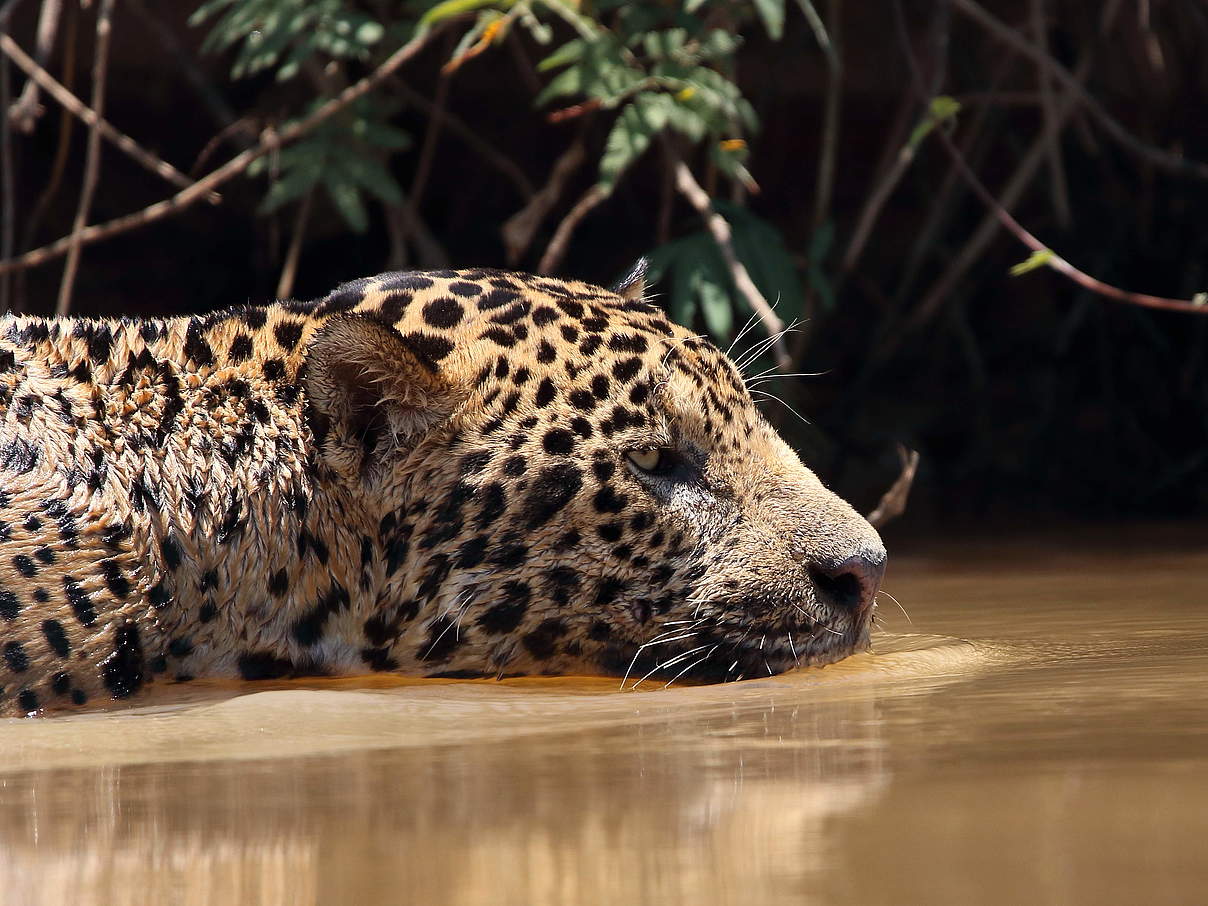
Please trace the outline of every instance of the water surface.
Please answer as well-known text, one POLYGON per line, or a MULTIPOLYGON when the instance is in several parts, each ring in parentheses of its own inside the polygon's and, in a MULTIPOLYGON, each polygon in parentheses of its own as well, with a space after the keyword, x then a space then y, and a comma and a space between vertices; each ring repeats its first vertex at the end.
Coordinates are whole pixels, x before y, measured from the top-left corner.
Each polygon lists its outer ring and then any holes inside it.
POLYGON ((824 669, 727 685, 618 693, 615 680, 539 680, 487 683, 364 681, 248 688, 197 687, 186 701, 112 714, 0 722, 0 903, 535 904, 622 903, 1199 903, 1208 879, 1208 531, 1136 528, 943 543, 898 542, 886 587, 909 610, 910 620, 885 599, 873 651, 824 669))

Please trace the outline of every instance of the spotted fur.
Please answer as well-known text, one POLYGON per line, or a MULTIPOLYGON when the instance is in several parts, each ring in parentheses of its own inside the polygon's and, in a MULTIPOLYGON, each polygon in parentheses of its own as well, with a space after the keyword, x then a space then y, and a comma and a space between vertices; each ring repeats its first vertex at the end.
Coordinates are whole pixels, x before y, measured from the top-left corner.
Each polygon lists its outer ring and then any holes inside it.
POLYGON ((0 704, 9 715, 130 698, 152 682, 393 671, 448 678, 586 672, 718 681, 833 661, 866 645, 872 593, 843 563, 884 564, 884 551, 872 527, 821 485, 759 415, 736 368, 722 353, 642 301, 640 272, 614 293, 588 284, 485 270, 388 274, 347 284, 317 302, 286 302, 168 320, 1 319, 0 333, 0 704))

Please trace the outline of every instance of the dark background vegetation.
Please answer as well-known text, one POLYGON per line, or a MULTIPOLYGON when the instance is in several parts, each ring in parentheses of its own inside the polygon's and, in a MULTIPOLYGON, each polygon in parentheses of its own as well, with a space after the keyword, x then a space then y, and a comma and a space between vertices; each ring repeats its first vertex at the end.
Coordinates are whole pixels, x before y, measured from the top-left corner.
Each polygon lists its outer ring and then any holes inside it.
MULTIPOLYGON (((658 3, 573 5, 600 28, 627 35, 626 10, 648 13, 659 27, 717 28, 742 37, 741 47, 711 63, 740 89, 759 120, 656 141, 618 176, 610 195, 582 218, 555 272, 609 284, 637 258, 702 230, 698 212, 672 190, 671 161, 681 154, 724 212, 744 207, 773 229, 769 250, 792 263, 784 286, 760 287, 789 301, 787 316, 806 319, 791 341, 795 370, 822 374, 767 384, 811 421, 807 427, 771 401, 766 409, 826 480, 867 510, 898 473, 897 441, 922 452, 909 521, 1068 516, 1187 517, 1208 504, 1208 318, 1110 301, 1045 268, 1008 276, 1029 251, 1002 229, 973 244, 988 214, 935 134, 921 137, 908 164, 896 162, 929 109, 919 91, 960 101, 960 113, 940 123, 993 194, 1035 235, 1082 270, 1118 287, 1189 300, 1208 287, 1208 180, 1170 158, 1208 162, 1208 9, 1198 0, 994 0, 980 6, 1072 72, 1085 57, 1085 90, 1131 135, 1131 145, 1115 140, 1088 105, 947 0, 904 2, 905 30, 919 69, 913 77, 892 2, 815 2, 842 69, 832 68, 799 4, 789 1, 781 37, 769 35, 767 3, 658 3), (829 140, 835 151, 833 191, 820 207, 819 155, 829 140), (844 268, 859 222, 884 197, 855 266, 844 268), (1046 114, 1065 102, 1073 109, 1051 146, 1044 143, 1046 114), (1014 199, 1003 198, 1022 163, 1042 153, 1014 199), (736 137, 749 148, 727 165, 714 146, 736 137), (824 130, 828 89, 839 112, 835 131, 824 130)), ((325 191, 314 191, 304 219, 298 197, 266 213, 262 206, 282 159, 222 185, 220 204, 197 203, 178 215, 84 248, 70 303, 79 314, 183 313, 270 300, 281 285, 299 297, 317 297, 344 280, 390 268, 481 265, 537 269, 562 218, 600 180, 600 161, 622 105, 592 104, 573 94, 537 105, 536 96, 555 74, 535 65, 575 35, 567 20, 534 3, 532 16, 551 32, 545 47, 523 23, 462 42, 491 5, 466 3, 462 16, 448 16, 425 50, 370 96, 375 120, 410 135, 410 148, 381 148, 378 159, 397 190, 361 191, 366 228, 358 233, 325 191), (550 178, 558 161, 577 142, 584 150, 524 251, 510 260, 500 230, 550 178), (303 228, 296 273, 284 282, 281 274, 299 223, 303 228)), ((281 81, 274 65, 249 77, 232 78, 241 45, 207 52, 201 46, 220 16, 189 24, 198 3, 185 0, 116 0, 104 117, 181 170, 199 176, 372 68, 405 41, 426 4, 344 0, 333 5, 388 27, 363 53, 316 52, 301 75, 281 81)), ((79 199, 88 130, 44 96, 31 132, 10 129, 7 151, 17 253, 70 234, 79 199)), ((140 209, 177 190, 105 145, 88 222, 97 223, 140 209)), ((46 68, 88 103, 98 5, 66 0, 46 68)), ((64 263, 59 259, 7 275, 8 304, 34 314, 54 311, 64 263)), ((7 30, 32 55, 40 2, 16 0, 7 30)), ((692 298, 679 304, 702 330, 718 326, 692 298)), ((725 283, 737 328, 750 314, 743 297, 725 283)), ((10 102, 26 83, 21 71, 9 66, 10 102)), ((673 274, 652 289, 669 302, 673 274)))

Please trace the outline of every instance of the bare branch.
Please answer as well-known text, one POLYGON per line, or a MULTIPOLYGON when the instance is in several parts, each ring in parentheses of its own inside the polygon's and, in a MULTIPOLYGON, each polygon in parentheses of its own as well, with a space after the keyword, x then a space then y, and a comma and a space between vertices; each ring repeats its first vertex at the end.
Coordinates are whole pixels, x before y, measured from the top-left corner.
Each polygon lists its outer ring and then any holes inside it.
POLYGON ((99 175, 101 147, 101 128, 108 63, 108 56, 115 0, 101 0, 97 16, 93 71, 92 108, 95 114, 87 140, 84 175, 67 258, 64 268, 56 308, 56 316, 63 316, 68 313, 82 249, 81 235, 86 226, 99 175))
POLYGON ((901 471, 898 477, 882 497, 874 510, 867 515, 867 521, 875 528, 879 529, 887 523, 905 512, 907 502, 915 477, 920 457, 918 452, 899 444, 897 448, 901 466, 901 471))
MULTIPOLYGON (((529 249, 535 232, 561 197, 567 180, 582 164, 586 156, 581 135, 562 153, 552 167, 549 179, 543 187, 532 195, 527 204, 505 222, 501 230, 507 260, 514 265, 529 249)), ((542 266, 541 273, 548 273, 549 271, 542 266)), ((555 259, 562 258, 559 253, 555 259)), ((551 254, 547 250, 546 258, 551 254)))
POLYGON ((1154 165, 1170 171, 1190 173, 1208 180, 1208 164, 1190 160, 1144 143, 1130 133, 1089 93, 1072 73, 1021 34, 993 16, 974 0, 950 0, 955 8, 980 25, 997 39, 1010 46, 1043 68, 1075 97, 1117 143, 1154 165))
MULTIPOLYGON (((1192 300, 1173 299, 1128 291, 1103 282, 1083 272, 1058 255, 1022 226, 996 198, 989 192, 969 167, 960 151, 945 130, 937 128, 936 132, 956 168, 971 189, 983 202, 997 221, 1033 252, 1044 256, 1042 262, 1086 289, 1113 300, 1155 309, 1208 315, 1208 305, 1192 300)), ((916 90, 923 89, 917 66, 908 42, 904 40, 903 45, 909 61, 916 90)), ((1038 152, 1036 162, 1047 147, 1047 132, 1057 123, 1049 123, 1046 127, 1046 136, 1042 136, 1032 151, 1038 152)), ((901 14, 901 0, 895 0, 894 5, 900 36, 905 36, 904 21, 901 14)), ((1059 110, 1057 124, 1065 119, 1059 110)), ((929 296, 936 298, 934 289, 929 296)), ((1088 58, 1084 58, 1082 66, 1087 63, 1088 58)))
MULTIPOLYGON (((143 148, 133 139, 115 128, 92 108, 88 107, 26 54, 8 34, 0 33, 0 50, 7 56, 35 83, 43 88, 58 102, 88 126, 147 169, 181 188, 191 186, 194 182, 170 164, 143 148)), ((210 193, 207 200, 213 203, 221 200, 216 193, 210 193)))
MULTIPOLYGON (((1066 176, 1059 138, 1061 130, 1048 126, 1045 131, 1048 149, 1050 181, 1055 212, 1058 223, 1063 229, 1068 229, 1072 221, 1066 176)), ((1039 49, 1048 57, 1047 19, 1044 0, 1031 0, 1032 29, 1039 49)), ((1050 74, 1041 68, 1038 72, 1041 105, 1047 122, 1054 120, 1057 115, 1050 74)))
POLYGON ((304 197, 297 210, 292 235, 275 293, 277 299, 286 299, 292 295, 301 250, 312 207, 314 192, 313 188, 304 197))
POLYGON ((574 231, 585 216, 608 197, 608 192, 598 184, 594 184, 581 197, 559 224, 538 266, 538 274, 549 274, 556 270, 564 256, 574 231))
MULTIPOLYGON (((415 57, 439 30, 439 26, 417 34, 387 59, 372 73, 350 86, 309 115, 279 132, 268 132, 262 135, 259 144, 237 155, 222 166, 173 196, 134 213, 83 229, 78 237, 81 244, 86 245, 130 231, 181 211, 207 196, 216 187, 243 173, 253 161, 302 137, 373 89, 393 72, 415 57)), ((74 234, 12 259, 0 261, 0 273, 41 265, 66 254, 76 238, 74 234)))
POLYGON ((825 96, 822 137, 816 181, 813 227, 816 231, 829 216, 839 132, 839 116, 842 86, 842 65, 837 44, 841 22, 840 0, 830 0, 828 5, 829 35, 809 0, 802 0, 802 5, 819 46, 823 49, 828 69, 825 96))
MULTIPOLYGON (((15 184, 13 160, 12 124, 7 112, 11 96, 11 74, 7 64, 0 63, 0 258, 8 258, 13 254, 15 239, 15 184)), ((0 274, 0 312, 8 312, 12 306, 12 278, 6 274, 0 274)), ((3 16, 0 20, 0 34, 5 34, 4 30, 7 26, 7 14, 12 7, 5 7, 3 16)))
POLYGON ((687 164, 681 159, 676 158, 674 165, 676 188, 700 214, 720 251, 725 261, 735 285, 764 325, 772 341, 778 366, 786 370, 792 362, 784 340, 784 325, 752 280, 744 264, 738 259, 732 244, 732 231, 728 222, 713 208, 708 195, 696 180, 687 164))
MULTIPOLYGON (((39 67, 44 67, 49 57, 57 31, 62 8, 62 0, 43 0, 36 31, 35 46, 35 58, 39 67)), ((14 127, 25 134, 31 132, 42 111, 38 101, 38 85, 36 81, 27 82, 18 98, 7 111, 14 127)))

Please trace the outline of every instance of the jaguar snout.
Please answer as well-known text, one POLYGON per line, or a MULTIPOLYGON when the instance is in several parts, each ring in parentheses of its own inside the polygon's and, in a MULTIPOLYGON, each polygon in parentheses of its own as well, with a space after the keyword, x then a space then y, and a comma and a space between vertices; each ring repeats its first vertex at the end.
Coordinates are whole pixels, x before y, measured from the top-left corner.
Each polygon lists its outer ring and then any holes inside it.
POLYGON ((884 577, 887 561, 887 553, 881 545, 874 549, 863 549, 856 553, 840 558, 814 560, 807 567, 807 572, 821 602, 840 612, 850 613, 859 619, 870 612, 884 577))

